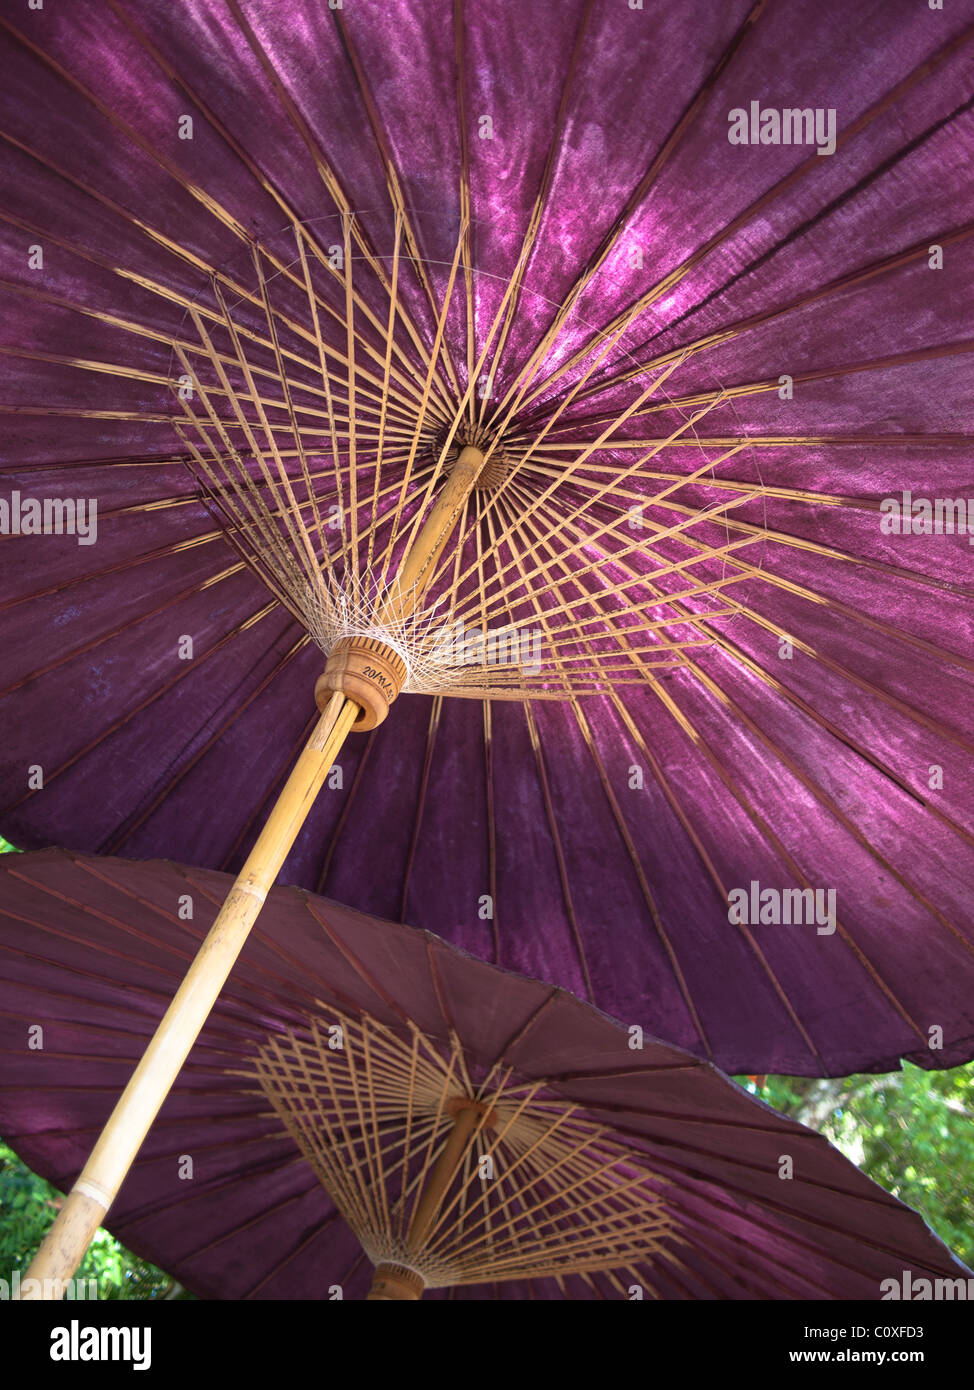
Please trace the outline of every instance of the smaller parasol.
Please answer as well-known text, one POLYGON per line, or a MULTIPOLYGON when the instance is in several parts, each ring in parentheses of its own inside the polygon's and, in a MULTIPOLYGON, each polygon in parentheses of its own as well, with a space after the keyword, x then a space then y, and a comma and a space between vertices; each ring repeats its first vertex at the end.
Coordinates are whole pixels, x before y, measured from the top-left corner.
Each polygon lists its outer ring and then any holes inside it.
MULTIPOLYGON (((119 1193, 109 1223, 114 1234, 200 1295, 225 1299, 482 1297, 523 1298, 880 1298, 884 1280, 956 1279, 967 1274, 917 1215, 866 1178, 821 1136, 777 1114, 703 1061, 611 1020, 565 991, 487 966, 427 934, 369 917, 293 888, 276 888, 119 1193)), ((0 864, 0 1132, 36 1171, 68 1188, 226 894, 227 877, 217 872, 41 851, 0 864)))

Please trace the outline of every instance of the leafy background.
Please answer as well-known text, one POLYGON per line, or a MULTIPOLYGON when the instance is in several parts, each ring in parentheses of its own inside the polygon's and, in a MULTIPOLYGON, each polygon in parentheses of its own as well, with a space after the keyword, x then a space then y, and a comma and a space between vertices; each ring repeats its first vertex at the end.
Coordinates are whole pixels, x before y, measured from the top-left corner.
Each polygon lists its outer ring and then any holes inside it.
MULTIPOLYGON (((32 1172, 0 1137, 0 1278, 9 1279, 14 1270, 25 1272, 62 1201, 62 1194, 48 1182, 32 1172)), ((129 1251, 103 1227, 97 1233, 76 1275, 80 1280, 93 1278, 97 1281, 99 1298, 134 1300, 193 1298, 180 1283, 129 1251)), ((0 853, 20 852, 0 835, 0 853)))
MULTIPOLYGON (((968 1265, 974 1265, 974 1062, 946 1071, 928 1072, 908 1064, 899 1072, 832 1079, 776 1077, 737 1077, 737 1081, 780 1112, 823 1133, 864 1172, 921 1214, 943 1241, 968 1265)), ((61 1201, 60 1192, 30 1170, 0 1138, 0 1278, 27 1267, 61 1201)), ((100 1297, 132 1300, 192 1298, 179 1282, 130 1252, 104 1229, 99 1231, 79 1271, 79 1277, 97 1279, 100 1297)), ((0 853, 15 849, 0 837, 0 853)))
POLYGON ((902 1071, 825 1080, 768 1076, 760 1089, 753 1079, 737 1078, 777 1110, 821 1132, 864 1172, 915 1210, 965 1264, 974 1266, 974 1063, 939 1072, 930 1072, 906 1063, 902 1071))

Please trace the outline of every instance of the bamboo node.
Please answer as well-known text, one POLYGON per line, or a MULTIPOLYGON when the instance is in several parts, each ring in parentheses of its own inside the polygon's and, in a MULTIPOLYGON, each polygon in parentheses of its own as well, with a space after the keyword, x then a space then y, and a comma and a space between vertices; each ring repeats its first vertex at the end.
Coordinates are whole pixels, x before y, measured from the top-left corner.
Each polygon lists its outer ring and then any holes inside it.
POLYGON ((339 692, 359 705, 362 710, 352 728, 356 731, 369 731, 383 722, 393 701, 398 697, 407 678, 407 663, 391 646, 375 638, 361 637, 340 638, 329 654, 325 669, 315 685, 315 698, 318 708, 323 712, 333 694, 339 692))

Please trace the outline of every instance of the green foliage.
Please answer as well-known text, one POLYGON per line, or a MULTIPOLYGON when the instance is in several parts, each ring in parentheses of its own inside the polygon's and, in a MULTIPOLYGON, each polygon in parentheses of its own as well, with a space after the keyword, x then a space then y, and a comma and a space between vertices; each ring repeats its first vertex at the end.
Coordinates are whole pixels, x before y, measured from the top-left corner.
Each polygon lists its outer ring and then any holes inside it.
MULTIPOLYGON (((60 1205, 61 1195, 53 1186, 36 1175, 0 1139, 0 1278, 8 1279, 15 1269, 23 1276, 60 1205)), ((77 1273, 77 1277, 97 1280, 99 1298, 133 1300, 193 1298, 178 1283, 152 1265, 129 1252, 104 1229, 99 1229, 77 1273)), ((0 835, 0 853, 20 853, 17 848, 0 835)))
MULTIPOLYGON (((829 1080, 769 1076, 757 1092, 764 1101, 788 1116, 820 1131, 874 1180, 917 1211, 961 1260, 974 1267, 974 1063, 948 1070, 930 1072, 906 1063, 900 1072, 877 1075, 859 1075, 829 1080)), ((737 1078, 748 1085, 748 1077, 737 1078)))
MULTIPOLYGON (((36 1175, 0 1139, 0 1277, 9 1280, 14 1270, 20 1270, 22 1277, 59 1207, 62 1196, 52 1185, 36 1175)), ((175 1281, 147 1262, 132 1254, 104 1229, 99 1229, 78 1271, 77 1278, 97 1280, 99 1299, 186 1299, 192 1297, 175 1281)))

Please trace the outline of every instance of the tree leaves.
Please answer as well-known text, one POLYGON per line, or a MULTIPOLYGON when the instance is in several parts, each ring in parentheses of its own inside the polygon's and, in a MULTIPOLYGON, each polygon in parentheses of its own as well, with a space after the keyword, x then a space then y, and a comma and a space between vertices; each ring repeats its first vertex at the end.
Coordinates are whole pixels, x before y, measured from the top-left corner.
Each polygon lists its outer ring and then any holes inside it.
POLYGON ((902 1071, 879 1075, 858 1075, 837 1079, 769 1077, 760 1092, 761 1098, 784 1114, 822 1132, 869 1176, 920 1213, 943 1240, 968 1265, 974 1262, 974 1063, 934 1073, 905 1062, 902 1071))

